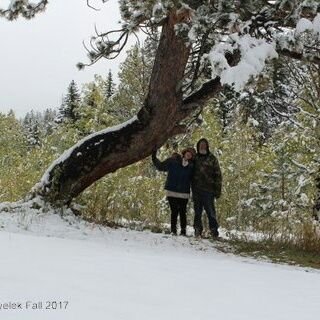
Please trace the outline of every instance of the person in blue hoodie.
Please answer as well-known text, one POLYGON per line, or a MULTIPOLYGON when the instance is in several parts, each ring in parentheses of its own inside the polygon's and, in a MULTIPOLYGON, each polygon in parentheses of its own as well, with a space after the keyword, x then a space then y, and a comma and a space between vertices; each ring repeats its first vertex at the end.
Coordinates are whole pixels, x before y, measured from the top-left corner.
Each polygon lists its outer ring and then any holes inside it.
POLYGON ((192 148, 188 148, 183 150, 181 155, 177 154, 163 161, 159 160, 156 155, 156 151, 153 152, 152 159, 154 166, 160 171, 168 172, 165 187, 166 192, 171 212, 171 233, 176 236, 177 233, 177 220, 179 215, 180 220, 181 232, 180 234, 185 236, 187 223, 186 215, 188 199, 190 198, 190 190, 193 171, 193 159, 195 155, 195 150, 192 148))

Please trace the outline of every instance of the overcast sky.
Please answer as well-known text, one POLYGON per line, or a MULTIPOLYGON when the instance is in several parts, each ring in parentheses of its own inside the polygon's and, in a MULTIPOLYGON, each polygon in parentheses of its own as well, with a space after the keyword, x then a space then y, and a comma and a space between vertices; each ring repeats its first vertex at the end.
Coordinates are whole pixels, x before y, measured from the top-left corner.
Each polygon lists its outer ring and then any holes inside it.
MULTIPOLYGON (((28 21, 21 19, 11 22, 0 18, 0 112, 6 112, 12 108, 18 117, 23 116, 28 110, 43 110, 49 108, 59 108, 62 96, 66 91, 69 83, 73 78, 78 84, 81 89, 81 84, 93 80, 94 74, 107 75, 109 68, 116 75, 119 63, 124 59, 125 53, 115 60, 102 60, 92 67, 88 67, 83 71, 78 71, 75 65, 79 62, 88 62, 83 44, 83 40, 87 42, 94 33, 94 25, 96 24, 99 31, 106 31, 119 26, 118 22, 120 18, 117 0, 111 0, 104 4, 98 0, 90 2, 102 10, 98 12, 91 9, 86 5, 86 0, 51 0, 46 11, 40 14, 33 19, 28 21)), ((0 0, 1 5, 7 2, 0 0)))

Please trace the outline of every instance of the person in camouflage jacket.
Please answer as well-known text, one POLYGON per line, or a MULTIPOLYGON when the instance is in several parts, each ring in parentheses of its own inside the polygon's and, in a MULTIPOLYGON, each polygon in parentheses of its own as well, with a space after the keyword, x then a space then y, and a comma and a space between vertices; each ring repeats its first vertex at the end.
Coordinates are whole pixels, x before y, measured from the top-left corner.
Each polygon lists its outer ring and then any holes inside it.
POLYGON ((209 226, 211 233, 214 238, 220 236, 218 231, 219 227, 216 216, 215 203, 214 205, 215 199, 220 197, 222 184, 222 176, 218 160, 209 150, 209 142, 203 138, 197 142, 197 153, 194 162, 194 168, 192 180, 192 193, 193 197, 195 214, 194 219, 194 228, 196 237, 201 236, 203 230, 202 219, 203 208, 205 210, 209 221, 209 226))

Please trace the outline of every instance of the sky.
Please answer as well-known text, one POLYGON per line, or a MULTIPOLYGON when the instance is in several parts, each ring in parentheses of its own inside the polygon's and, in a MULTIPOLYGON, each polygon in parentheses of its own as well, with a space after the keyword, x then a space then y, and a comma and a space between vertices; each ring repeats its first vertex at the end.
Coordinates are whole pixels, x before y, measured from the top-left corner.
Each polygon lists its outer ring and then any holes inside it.
MULTIPOLYGON (((0 112, 5 113, 12 109, 17 117, 21 117, 31 110, 43 111, 47 108, 59 108, 62 98, 71 80, 75 80, 81 89, 82 84, 92 81, 95 74, 106 75, 110 68, 115 78, 120 64, 125 59, 125 51, 115 60, 109 60, 103 59, 93 66, 87 68, 80 72, 75 65, 79 62, 88 62, 83 44, 84 40, 87 44, 94 32, 96 24, 98 31, 107 31, 119 27, 120 14, 117 0, 110 0, 105 4, 98 0, 91 0, 90 3, 101 10, 97 11, 89 8, 85 0, 51 0, 45 12, 38 15, 33 20, 25 20, 21 18, 15 21, 7 21, 0 17, 0 112)), ((0 0, 0 4, 3 8, 8 1, 0 0)), ((132 39, 131 44, 136 40, 132 39)))

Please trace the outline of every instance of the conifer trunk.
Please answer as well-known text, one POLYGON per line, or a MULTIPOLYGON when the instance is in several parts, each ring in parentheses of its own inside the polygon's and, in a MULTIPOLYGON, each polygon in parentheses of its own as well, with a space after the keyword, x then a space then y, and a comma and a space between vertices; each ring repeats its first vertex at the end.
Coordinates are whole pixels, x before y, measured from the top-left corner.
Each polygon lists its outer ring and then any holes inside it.
POLYGON ((54 205, 70 204, 71 200, 96 181, 107 174, 138 161, 150 155, 153 149, 164 144, 168 138, 176 133, 177 125, 180 120, 187 116, 190 111, 182 108, 183 103, 181 85, 189 55, 190 50, 182 39, 177 36, 174 29, 176 18, 175 13, 171 13, 164 24, 161 35, 149 86, 149 91, 144 104, 138 113, 137 117, 127 125, 119 129, 99 133, 86 139, 69 150, 68 155, 61 158, 51 165, 42 181, 36 185, 33 191, 33 196, 40 195, 46 201, 54 205))
POLYGON ((313 215, 314 219, 320 222, 320 173, 318 173, 318 175, 315 180, 316 196, 313 208, 313 215))

